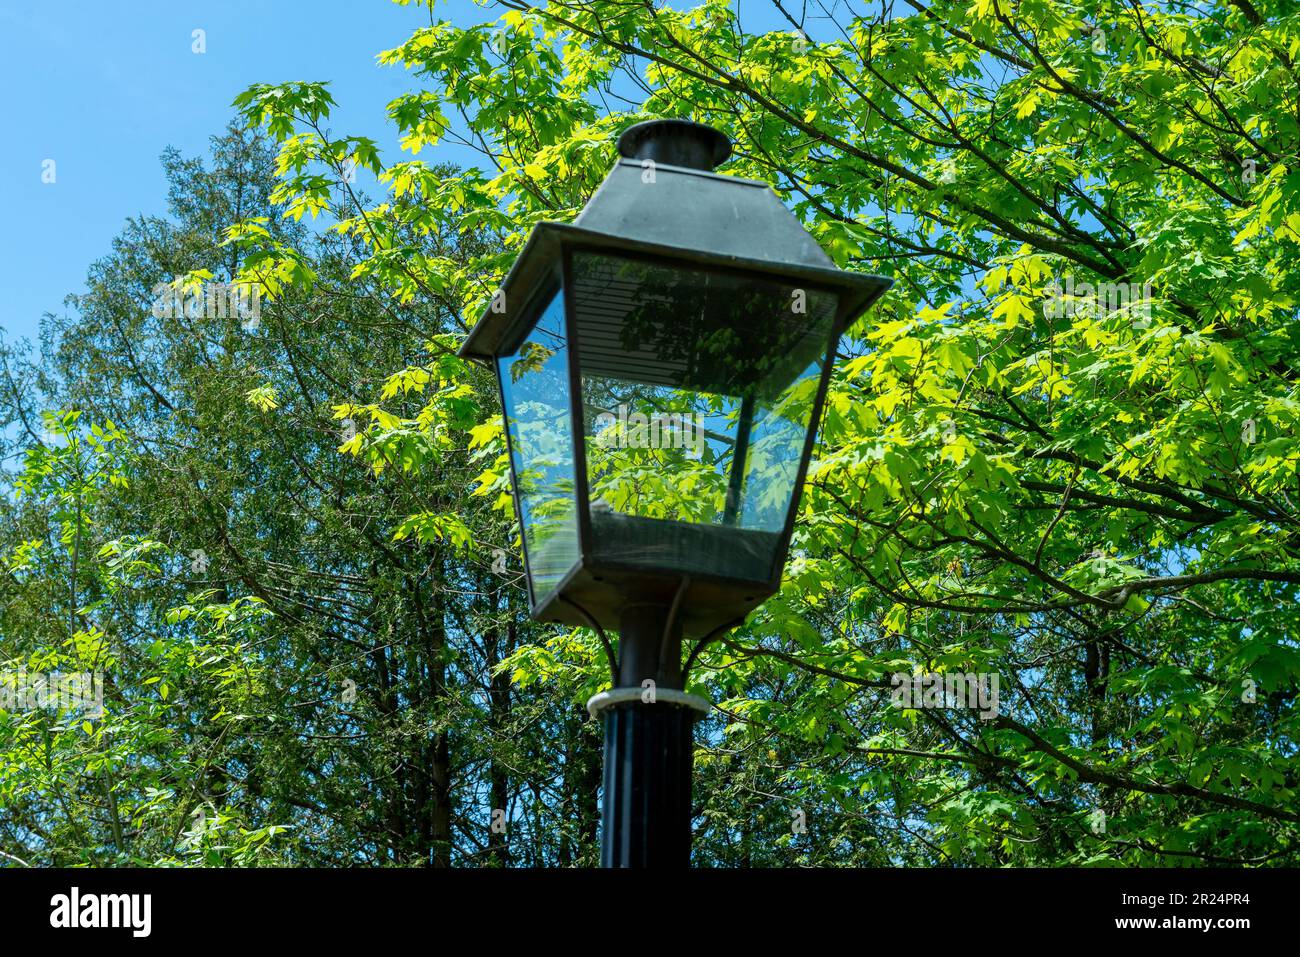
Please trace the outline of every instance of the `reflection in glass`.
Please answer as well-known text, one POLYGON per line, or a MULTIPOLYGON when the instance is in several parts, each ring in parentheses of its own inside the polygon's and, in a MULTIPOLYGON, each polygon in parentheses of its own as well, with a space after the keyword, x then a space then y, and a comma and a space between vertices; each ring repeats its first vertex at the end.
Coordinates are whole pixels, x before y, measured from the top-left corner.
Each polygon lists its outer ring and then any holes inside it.
POLYGON ((579 353, 594 552, 598 557, 667 568, 685 574, 715 574, 761 581, 771 578, 779 536, 787 517, 834 320, 836 295, 731 273, 703 271, 604 254, 578 253, 573 258, 571 289, 579 353))
POLYGON ((540 603, 551 593, 578 559, 575 467, 568 370, 568 346, 565 339, 563 302, 558 293, 549 303, 532 332, 513 355, 499 359, 499 371, 510 438, 528 568, 535 603, 540 603))

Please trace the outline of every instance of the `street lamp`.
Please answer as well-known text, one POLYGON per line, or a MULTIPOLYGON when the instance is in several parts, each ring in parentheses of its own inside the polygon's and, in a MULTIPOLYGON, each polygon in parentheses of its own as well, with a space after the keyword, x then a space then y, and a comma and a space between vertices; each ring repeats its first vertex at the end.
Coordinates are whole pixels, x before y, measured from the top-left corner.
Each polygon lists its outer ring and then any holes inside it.
POLYGON ((714 128, 683 120, 655 120, 630 127, 617 141, 621 158, 573 224, 539 223, 459 354, 494 364, 501 393, 533 618, 619 632, 615 687, 589 701, 589 711, 603 714, 606 740, 601 862, 606 866, 686 865, 689 861, 692 724, 709 703, 684 691, 683 640, 704 643, 737 623, 778 588, 839 336, 891 285, 889 279, 840 271, 765 183, 713 173, 731 153, 730 140, 714 128))

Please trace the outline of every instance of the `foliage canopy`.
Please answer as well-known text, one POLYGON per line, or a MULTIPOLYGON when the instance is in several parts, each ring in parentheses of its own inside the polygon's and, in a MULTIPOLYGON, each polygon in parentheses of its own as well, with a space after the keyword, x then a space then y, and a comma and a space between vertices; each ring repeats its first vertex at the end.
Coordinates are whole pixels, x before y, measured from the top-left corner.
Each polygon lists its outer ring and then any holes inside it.
POLYGON ((841 267, 893 275, 897 285, 840 356, 783 592, 699 659, 696 689, 717 704, 697 750, 696 862, 717 865, 1295 863, 1300 499, 1297 386, 1300 218, 1300 15, 1285 0, 1212 0, 1204 5, 988 0, 766 8, 757 29, 720 0, 680 8, 646 3, 503 0, 468 27, 437 16, 380 61, 409 71, 418 88, 388 105, 409 157, 387 163, 372 141, 327 130, 333 100, 324 82, 252 86, 234 104, 276 147, 273 175, 259 139, 232 132, 213 172, 171 157, 177 224, 132 223, 61 335, 51 394, 104 429, 96 443, 70 421, 66 449, 30 452, 21 482, 29 504, 8 507, 4 658, 56 653, 113 662, 121 691, 106 710, 111 737, 33 716, 0 718, 0 800, 17 812, 0 827, 0 850, 22 859, 181 860, 151 819, 184 820, 201 794, 224 833, 204 846, 223 860, 592 863, 598 767, 579 703, 609 680, 597 637, 527 623, 514 554, 503 577, 493 551, 517 542, 498 410, 486 375, 453 357, 466 320, 482 311, 534 222, 574 217, 611 165, 616 133, 646 117, 685 116, 728 130, 737 147, 722 171, 769 181, 841 267), (144 289, 183 273, 193 283, 218 274, 264 291, 267 329, 249 339, 230 321, 140 325, 144 289), (893 674, 997 673, 999 713, 889 706, 893 674), (211 593, 159 570, 192 545, 200 528, 230 569, 211 593), (204 689, 192 729, 143 680, 204 689), (420 159, 452 138, 482 153, 482 168, 453 168, 420 159), (343 673, 357 675, 354 712, 320 700, 343 673), (379 203, 357 193, 347 170, 369 169, 387 190, 379 203), (118 450, 129 450, 130 492, 104 492, 118 450), (95 562, 78 562, 94 514, 95 562), (491 809, 506 808, 507 834, 491 830, 491 809))

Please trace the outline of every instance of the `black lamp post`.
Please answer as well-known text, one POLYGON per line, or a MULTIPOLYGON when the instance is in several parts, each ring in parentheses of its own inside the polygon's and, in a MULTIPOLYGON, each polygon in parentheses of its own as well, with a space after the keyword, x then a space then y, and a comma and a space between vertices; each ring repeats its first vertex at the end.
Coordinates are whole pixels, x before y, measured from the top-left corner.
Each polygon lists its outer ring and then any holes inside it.
POLYGON ((620 161, 573 224, 538 224, 498 293, 462 347, 461 355, 493 362, 501 388, 533 618, 619 631, 616 687, 592 699, 587 708, 604 716, 605 746, 602 857, 603 866, 686 866, 690 849, 692 724, 709 703, 684 691, 683 640, 699 647, 742 618, 778 588, 839 336, 891 285, 889 279, 840 271, 765 183, 712 173, 731 153, 730 141, 716 129, 684 120, 658 120, 633 126, 619 138, 620 161))

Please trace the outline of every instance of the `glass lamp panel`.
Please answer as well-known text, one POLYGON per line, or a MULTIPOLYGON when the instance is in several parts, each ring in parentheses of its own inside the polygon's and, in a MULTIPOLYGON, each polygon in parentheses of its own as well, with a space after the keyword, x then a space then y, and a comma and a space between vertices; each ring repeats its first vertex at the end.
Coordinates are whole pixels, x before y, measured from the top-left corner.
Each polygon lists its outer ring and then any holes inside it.
POLYGON ((527 568, 535 606, 545 600, 578 561, 578 549, 575 462, 570 397, 569 350, 565 335, 563 298, 558 292, 544 309, 535 327, 513 355, 500 357, 498 367, 509 434, 520 521, 523 533, 527 568))
POLYGON ((599 253, 574 253, 570 280, 581 380, 594 557, 676 573, 766 581, 774 576, 780 538, 790 509, 836 312, 837 294, 753 276, 599 253))

